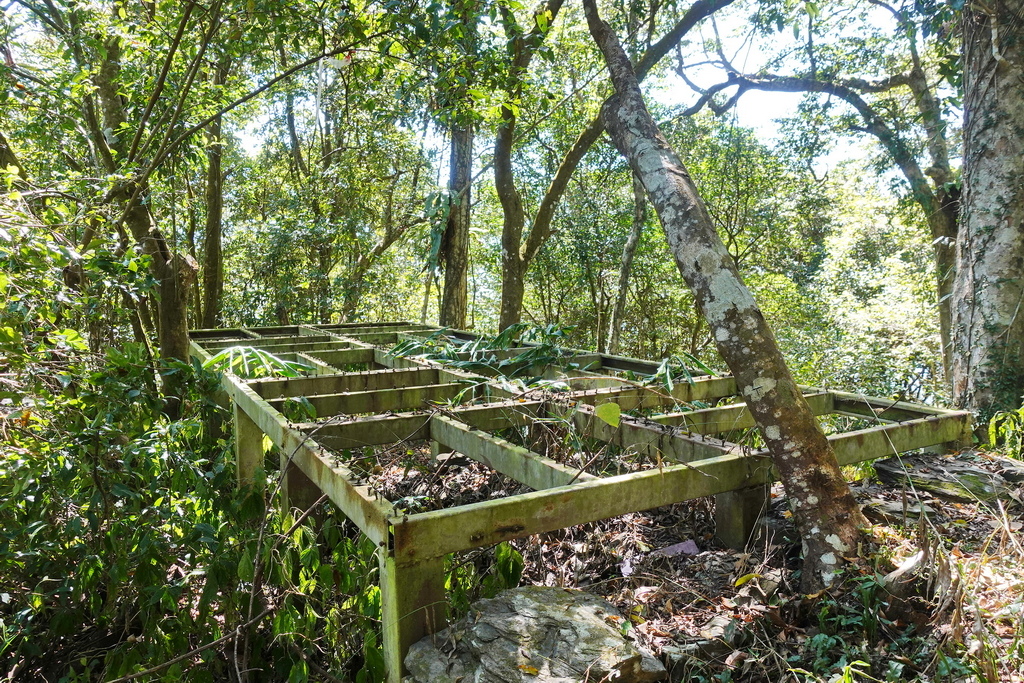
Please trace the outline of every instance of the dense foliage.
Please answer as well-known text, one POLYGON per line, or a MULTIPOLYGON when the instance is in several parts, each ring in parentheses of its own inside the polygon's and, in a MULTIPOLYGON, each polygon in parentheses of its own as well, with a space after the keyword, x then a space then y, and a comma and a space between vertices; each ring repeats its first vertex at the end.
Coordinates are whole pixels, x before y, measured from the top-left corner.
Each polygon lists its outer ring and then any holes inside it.
MULTIPOLYGON (((61 281, 74 254, 51 239, 31 216, 11 212, 2 216, 0 247, 7 298, 2 321, 5 370, 1 378, 3 458, 0 462, 0 560, 2 587, 0 656, 6 677, 17 680, 109 680, 165 662, 175 662, 159 671, 159 680, 225 680, 234 670, 261 669, 277 680, 306 680, 311 666, 350 671, 364 681, 381 679, 380 653, 367 626, 380 618, 374 549, 328 515, 316 538, 290 516, 266 510, 274 491, 236 490, 230 438, 224 430, 225 411, 212 400, 219 377, 198 367, 155 362, 146 346, 122 339, 102 352, 91 352, 76 326, 89 323, 81 314, 104 301, 88 292, 110 285, 112 265, 98 258, 83 264, 76 292, 61 281), (181 420, 167 421, 156 385, 159 374, 186 373, 191 388, 181 420), (319 633, 315 645, 305 639, 319 633)), ((147 295, 145 278, 128 295, 147 295)), ((25 204, 8 199, 7 208, 23 210, 25 204)))

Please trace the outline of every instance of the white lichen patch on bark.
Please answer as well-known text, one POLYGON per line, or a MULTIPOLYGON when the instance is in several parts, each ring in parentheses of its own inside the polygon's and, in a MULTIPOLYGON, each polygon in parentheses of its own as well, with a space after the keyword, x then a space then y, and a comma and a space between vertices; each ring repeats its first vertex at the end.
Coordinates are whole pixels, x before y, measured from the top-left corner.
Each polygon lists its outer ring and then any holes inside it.
POLYGON ((777 440, 781 437, 781 433, 780 428, 776 425, 770 425, 765 428, 765 437, 770 440, 777 440))
POLYGON ((775 388, 777 383, 775 379, 767 377, 756 377, 749 386, 744 388, 743 393, 752 401, 759 401, 769 392, 775 388))
POLYGON ((843 542, 841 538, 838 535, 832 534, 825 537, 825 542, 840 552, 848 552, 850 549, 849 545, 843 542))
POLYGON ((732 310, 743 312, 757 307, 750 292, 736 276, 735 274, 723 267, 721 255, 707 248, 698 263, 710 273, 707 279, 707 290, 709 295, 705 303, 704 310, 708 322, 713 326, 723 324, 727 313, 732 310))

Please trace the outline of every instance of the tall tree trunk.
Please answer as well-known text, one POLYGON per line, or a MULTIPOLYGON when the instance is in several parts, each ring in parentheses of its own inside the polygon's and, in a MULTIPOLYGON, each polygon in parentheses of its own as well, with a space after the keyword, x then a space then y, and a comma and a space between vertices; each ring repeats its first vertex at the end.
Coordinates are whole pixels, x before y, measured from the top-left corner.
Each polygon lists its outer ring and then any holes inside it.
MULTIPOLYGON (((188 316, 189 287, 193 284, 197 267, 189 255, 175 252, 165 236, 154 223, 146 197, 149 189, 128 181, 114 198, 121 200, 124 207, 124 224, 144 253, 150 256, 151 272, 157 282, 157 321, 160 356, 164 359, 185 362, 189 359, 188 316)), ((118 91, 119 87, 121 46, 118 38, 111 38, 106 42, 104 59, 95 77, 96 93, 101 107, 104 128, 103 139, 96 141, 99 148, 106 144, 117 153, 117 159, 128 159, 127 146, 124 139, 124 125, 127 120, 123 102, 118 91)), ((182 372, 171 372, 162 376, 162 392, 164 396, 164 412, 172 419, 179 418, 182 398, 185 391, 186 374, 182 372)))
POLYGON ((964 137, 962 213, 953 294, 953 328, 954 340, 953 388, 956 401, 986 417, 994 411, 1019 407, 1024 386, 1024 188, 1020 182, 1024 175, 1024 62, 1021 33, 1024 16, 1019 2, 997 0, 986 5, 973 3, 963 13, 964 137))
MULTIPOLYGON (((502 251, 502 287, 499 330, 503 330, 521 320, 527 261, 521 253, 521 243, 525 222, 525 214, 520 194, 516 186, 512 166, 512 155, 517 115, 509 106, 503 106, 494 149, 494 171, 496 192, 503 210, 502 251)), ((549 0, 534 13, 532 26, 528 33, 517 24, 513 11, 501 5, 502 19, 508 44, 509 70, 507 75, 506 98, 511 102, 520 100, 523 88, 522 84, 532 58, 547 34, 548 28, 555 20, 563 4, 563 0, 549 0)))
POLYGON ((615 144, 639 176, 660 219, 679 270, 690 287, 715 336, 719 352, 732 371, 746 403, 758 425, 782 479, 804 546, 803 589, 811 591, 831 583, 847 555, 855 553, 865 521, 841 472, 831 446, 789 372, 773 334, 716 231, 705 206, 681 161, 661 134, 646 107, 630 62, 610 27, 599 19, 595 0, 583 0, 590 29, 607 62, 617 94, 605 103, 601 115, 615 144))
POLYGON ((634 174, 633 179, 634 205, 634 213, 631 231, 623 248, 618 285, 615 303, 609 321, 607 351, 612 354, 619 354, 619 349, 621 327, 627 301, 628 285, 631 273, 632 264, 642 233, 643 228, 647 218, 647 205, 643 186, 639 178, 634 174))
MULTIPOLYGON (((224 281, 222 250, 223 182, 222 159, 223 150, 222 129, 222 117, 218 116, 211 123, 207 134, 208 142, 207 154, 208 166, 205 193, 206 215, 204 241, 203 298, 201 327, 209 329, 219 327, 221 323, 221 311, 224 281)), ((215 69, 213 82, 214 86, 222 86, 226 78, 228 67, 226 60, 222 60, 215 69)))
POLYGON ((451 198, 447 223, 442 239, 442 260, 444 273, 443 296, 439 322, 441 326, 461 329, 465 328, 468 300, 467 282, 469 255, 469 232, 471 213, 471 181, 474 132, 472 124, 453 127, 449 182, 448 187, 451 198))
POLYGON ((429 310, 431 291, 431 286, 435 276, 431 269, 428 268, 425 278, 424 285, 424 293, 421 310, 420 320, 420 324, 426 324, 429 310))
POLYGON ((946 381, 945 387, 950 385, 953 360, 952 317, 954 278, 956 266, 956 246, 959 228, 959 192, 941 190, 935 193, 934 212, 926 218, 930 229, 936 282, 936 301, 939 317, 941 352, 941 359, 946 381))
POLYGON ((494 167, 495 189, 503 211, 503 226, 501 240, 502 289, 499 325, 499 331, 519 322, 524 294, 525 264, 520 251, 520 247, 525 220, 525 214, 520 194, 515 185, 512 169, 511 155, 515 128, 515 116, 508 107, 502 107, 502 119, 496 134, 494 152, 494 167))
POLYGON ((297 131, 294 109, 294 96, 290 90, 286 96, 286 124, 289 136, 290 148, 292 159, 294 164, 295 172, 304 178, 309 176, 309 171, 302 154, 301 144, 297 131))

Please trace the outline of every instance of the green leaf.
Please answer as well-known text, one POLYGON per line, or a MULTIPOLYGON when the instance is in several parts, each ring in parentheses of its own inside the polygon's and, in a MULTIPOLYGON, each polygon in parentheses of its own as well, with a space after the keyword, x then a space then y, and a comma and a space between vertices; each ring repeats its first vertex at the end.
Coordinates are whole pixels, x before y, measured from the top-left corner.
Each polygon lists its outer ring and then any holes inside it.
POLYGON ((254 560, 253 555, 250 549, 246 548, 239 560, 237 573, 240 581, 248 583, 253 581, 254 576, 254 560))
POLYGON ((137 497, 137 493, 135 491, 121 483, 116 483, 112 486, 111 490, 114 495, 120 498, 133 498, 137 497))
POLYGON ((299 660, 293 664, 289 674, 288 681, 290 683, 306 683, 309 678, 309 665, 303 660, 299 660))
POLYGON ((611 402, 600 404, 595 409, 595 416, 614 428, 620 425, 621 409, 617 403, 611 402))
POLYGON ((513 547, 507 542, 503 542, 496 547, 496 567, 501 578, 506 588, 514 588, 519 584, 525 564, 522 555, 513 547))
POLYGON ((541 12, 536 15, 536 21, 537 25, 541 32, 547 32, 550 18, 550 10, 541 12))

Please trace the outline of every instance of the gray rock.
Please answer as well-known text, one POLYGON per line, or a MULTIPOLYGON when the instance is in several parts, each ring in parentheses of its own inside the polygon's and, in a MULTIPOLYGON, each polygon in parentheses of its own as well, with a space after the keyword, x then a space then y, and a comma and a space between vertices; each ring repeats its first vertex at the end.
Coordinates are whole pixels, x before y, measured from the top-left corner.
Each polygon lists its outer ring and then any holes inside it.
POLYGON ((623 637, 620 626, 624 619, 609 602, 587 593, 548 587, 525 587, 507 591, 494 598, 475 603, 466 617, 446 629, 424 639, 412 646, 404 662, 412 678, 420 683, 567 683, 609 681, 620 683, 646 683, 665 679, 667 672, 659 661, 643 653, 623 637))

